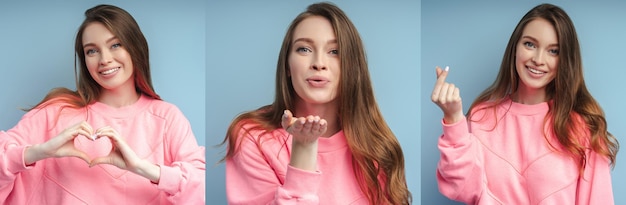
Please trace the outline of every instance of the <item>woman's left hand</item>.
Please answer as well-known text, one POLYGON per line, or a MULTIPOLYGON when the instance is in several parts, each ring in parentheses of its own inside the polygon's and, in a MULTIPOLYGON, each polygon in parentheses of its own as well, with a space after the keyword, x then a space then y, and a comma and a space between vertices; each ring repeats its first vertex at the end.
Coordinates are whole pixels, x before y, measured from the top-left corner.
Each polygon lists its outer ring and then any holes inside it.
POLYGON ((101 128, 96 131, 97 135, 96 139, 107 137, 111 142, 112 146, 112 150, 107 156, 99 157, 91 160, 90 167, 100 164, 109 164, 124 170, 127 170, 150 179, 153 183, 158 183, 160 176, 160 167, 145 160, 137 156, 137 155, 125 141, 116 130, 111 127, 107 126, 101 128))

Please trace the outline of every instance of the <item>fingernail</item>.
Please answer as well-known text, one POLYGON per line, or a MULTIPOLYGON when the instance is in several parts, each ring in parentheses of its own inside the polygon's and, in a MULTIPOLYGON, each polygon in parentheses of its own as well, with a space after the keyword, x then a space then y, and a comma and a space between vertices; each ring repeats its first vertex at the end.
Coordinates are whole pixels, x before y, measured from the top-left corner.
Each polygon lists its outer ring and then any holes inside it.
POLYGON ((449 66, 446 66, 445 69, 445 71, 449 71, 449 66))

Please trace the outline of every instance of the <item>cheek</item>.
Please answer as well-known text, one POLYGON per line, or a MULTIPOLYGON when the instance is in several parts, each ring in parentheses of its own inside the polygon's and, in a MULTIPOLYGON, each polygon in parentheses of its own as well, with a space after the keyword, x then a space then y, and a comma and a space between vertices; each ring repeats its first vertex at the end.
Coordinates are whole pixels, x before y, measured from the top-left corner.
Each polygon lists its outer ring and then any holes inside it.
POLYGON ((85 57, 85 63, 89 71, 97 70, 99 62, 98 62, 97 58, 93 57, 85 57))
POLYGON ((307 66, 303 59, 295 56, 290 56, 288 60, 288 67, 289 65, 288 74, 289 75, 293 77, 297 77, 299 72, 307 69, 307 66))
POLYGON ((553 70, 557 70, 557 69, 559 65, 559 60, 558 56, 556 56, 550 59, 550 68, 553 70))

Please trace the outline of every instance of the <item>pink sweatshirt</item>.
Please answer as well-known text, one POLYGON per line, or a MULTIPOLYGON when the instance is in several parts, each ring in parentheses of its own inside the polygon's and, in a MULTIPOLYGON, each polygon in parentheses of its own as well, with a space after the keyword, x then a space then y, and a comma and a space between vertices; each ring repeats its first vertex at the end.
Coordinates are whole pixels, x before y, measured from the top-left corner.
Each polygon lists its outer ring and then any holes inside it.
MULTIPOLYGON (((98 102, 79 110, 65 109, 59 117, 58 104, 28 112, 15 127, 5 132, 0 130, 0 203, 5 204, 33 204, 37 205, 48 204, 166 204, 204 204, 205 176, 205 166, 204 147, 198 146, 188 121, 177 107, 166 102, 142 96, 132 105, 120 108, 114 108, 98 102), (24 163, 24 151, 27 146, 47 141, 68 127, 85 120, 95 129, 105 126, 111 126, 120 134, 139 157, 146 159, 160 166, 160 180, 158 185, 152 183, 146 178, 110 165, 100 165, 90 168, 86 162, 75 157, 45 159, 27 167, 24 163)), ((109 138, 101 138, 93 142, 79 135, 74 142, 75 146, 85 152, 92 158, 108 154, 111 148, 109 138)))
POLYGON ((299 169, 289 166, 290 158, 292 137, 283 129, 278 129, 262 135, 260 131, 253 131, 250 135, 246 134, 240 135, 241 146, 237 153, 234 157, 226 161, 226 190, 228 203, 232 205, 241 204, 322 204, 327 205, 338 204, 342 205, 357 204, 368 204, 367 197, 361 192, 353 170, 351 153, 342 130, 329 138, 319 138, 318 147, 317 163, 318 171, 312 172, 299 169))
MULTIPOLYGON (((440 192, 451 199, 471 204, 558 204, 579 205, 596 204, 609 205, 614 204, 611 183, 609 162, 607 158, 588 150, 584 179, 578 180, 579 171, 576 161, 569 155, 550 147, 544 136, 545 123, 544 119, 549 109, 548 103, 530 105, 518 104, 508 99, 497 107, 496 116, 493 109, 485 109, 476 112, 469 123, 470 129, 466 120, 451 124, 443 124, 443 134, 439 141, 441 156, 437 170, 437 178, 440 192), (484 121, 474 122, 481 119, 484 121)), ((553 134, 548 136, 552 145, 561 149, 553 134)))

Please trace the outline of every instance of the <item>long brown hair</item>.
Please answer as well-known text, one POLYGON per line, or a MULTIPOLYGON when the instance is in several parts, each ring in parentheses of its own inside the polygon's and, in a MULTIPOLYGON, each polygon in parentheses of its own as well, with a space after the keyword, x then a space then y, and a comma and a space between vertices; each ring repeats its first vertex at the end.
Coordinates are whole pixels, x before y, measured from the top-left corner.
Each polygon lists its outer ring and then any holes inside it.
POLYGON ((133 73, 135 85, 137 93, 144 94, 154 99, 161 100, 154 90, 151 81, 149 59, 148 44, 135 19, 126 11, 118 7, 110 5, 99 5, 85 11, 85 19, 78 29, 75 41, 75 55, 78 59, 78 67, 75 63, 76 92, 67 88, 53 88, 44 98, 44 99, 31 109, 44 107, 51 104, 58 103, 63 103, 62 108, 68 107, 73 108, 82 108, 98 100, 103 89, 93 78, 89 72, 85 62, 85 54, 83 46, 82 37, 84 31, 87 26, 93 23, 101 23, 119 39, 124 48, 129 54, 133 63, 133 73), (76 70, 79 66, 79 71, 76 70))
POLYGON ((470 120, 475 107, 487 101, 490 105, 481 109, 494 108, 505 100, 506 96, 517 91, 520 80, 515 68, 516 47, 526 25, 536 19, 544 19, 551 23, 557 33, 559 49, 559 61, 555 79, 546 86, 546 96, 553 101, 549 104, 549 110, 545 121, 551 123, 550 128, 555 134, 558 141, 565 151, 570 153, 574 159, 578 161, 581 177, 586 164, 587 157, 585 153, 587 140, 592 150, 608 158, 614 167, 619 144, 616 138, 607 131, 607 123, 601 107, 588 91, 584 82, 580 49, 576 32, 573 23, 565 11, 555 5, 547 4, 541 4, 528 11, 517 25, 511 36, 505 51, 497 78, 493 84, 480 94, 472 104, 469 110, 470 120), (584 136, 588 132, 580 132, 580 128, 587 128, 591 136, 584 136))
POLYGON ((259 130, 270 131, 281 128, 281 117, 285 109, 293 110, 296 96, 292 83, 287 73, 289 69, 288 59, 293 40, 293 33, 297 25, 303 20, 312 16, 320 16, 329 20, 333 28, 337 39, 341 66, 338 96, 340 125, 347 139, 348 145, 352 153, 355 176, 360 177, 359 184, 361 189, 367 196, 371 204, 410 204, 411 196, 406 184, 403 153, 398 141, 384 120, 375 100, 371 83, 363 44, 355 27, 342 10, 330 3, 317 3, 309 6, 306 11, 297 16, 290 25, 285 36, 279 55, 276 74, 276 86, 274 102, 256 110, 244 113, 235 118, 229 127, 225 138, 222 144, 228 143, 228 150, 223 160, 231 158, 237 153, 239 145, 237 137, 242 130, 242 126, 250 122, 257 125, 250 130, 259 130))

